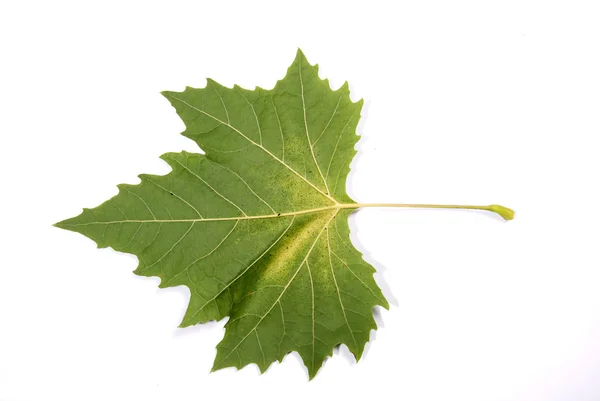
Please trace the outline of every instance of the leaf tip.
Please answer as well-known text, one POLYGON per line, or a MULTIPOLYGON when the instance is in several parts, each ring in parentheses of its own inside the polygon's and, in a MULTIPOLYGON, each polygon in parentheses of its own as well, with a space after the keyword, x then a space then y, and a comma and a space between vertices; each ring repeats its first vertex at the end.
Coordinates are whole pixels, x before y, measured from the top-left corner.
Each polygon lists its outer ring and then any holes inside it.
MULTIPOLYGON (((214 361, 212 366, 210 372, 211 373, 215 372, 223 368, 223 366, 218 366, 218 362, 216 358, 215 357, 215 361, 214 361)), ((218 353, 218 348, 217 351, 218 353)))
POLYGON ((295 62, 301 62, 302 64, 306 64, 305 63, 310 65, 305 55, 301 49, 299 48, 298 48, 296 53, 295 62))
POLYGON ((172 152, 168 152, 159 156, 160 159, 170 164, 169 161, 173 160, 174 158, 174 153, 172 152))
POLYGON ((60 228, 65 230, 74 231, 74 221, 77 217, 73 218, 69 218, 52 224, 52 227, 60 228))
POLYGON ((390 305, 389 303, 383 294, 382 295, 380 301, 379 306, 383 307, 384 309, 389 311, 390 309, 390 305))

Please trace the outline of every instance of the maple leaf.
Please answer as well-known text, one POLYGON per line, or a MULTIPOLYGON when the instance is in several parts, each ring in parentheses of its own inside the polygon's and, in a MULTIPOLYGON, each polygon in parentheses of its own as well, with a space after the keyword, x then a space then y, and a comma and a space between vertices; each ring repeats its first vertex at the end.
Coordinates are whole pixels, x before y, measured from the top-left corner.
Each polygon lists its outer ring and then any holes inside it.
MULTIPOLYGON (((173 169, 167 176, 140 175, 141 183, 137 185, 121 184, 117 195, 94 209, 85 209, 79 216, 57 223, 58 227, 81 233, 95 241, 97 245, 136 255, 140 262, 134 274, 161 277, 160 288, 184 285, 190 289, 191 297, 181 327, 229 317, 224 338, 218 345, 213 370, 232 366, 239 368, 255 362, 262 373, 275 361, 294 351, 299 352, 312 379, 335 346, 344 343, 359 360, 372 330, 377 328, 372 311, 375 306, 389 307, 373 278, 374 268, 364 261, 349 239, 348 215, 361 206, 386 206, 379 204, 363 205, 355 203, 346 192, 345 185, 358 136, 356 130, 363 101, 351 102, 347 83, 337 90, 331 90, 328 81, 318 78, 318 67, 310 65, 300 50, 285 77, 270 90, 258 88, 252 91, 237 87, 227 88, 208 78, 206 87, 201 89, 186 88, 183 92, 163 92, 187 126, 183 134, 197 143, 206 155, 185 152, 165 154, 161 156, 173 169)), ((512 211, 497 205, 484 207, 466 206, 498 212, 510 219, 512 211)), ((460 207, 439 205, 387 205, 392 206, 460 207)))

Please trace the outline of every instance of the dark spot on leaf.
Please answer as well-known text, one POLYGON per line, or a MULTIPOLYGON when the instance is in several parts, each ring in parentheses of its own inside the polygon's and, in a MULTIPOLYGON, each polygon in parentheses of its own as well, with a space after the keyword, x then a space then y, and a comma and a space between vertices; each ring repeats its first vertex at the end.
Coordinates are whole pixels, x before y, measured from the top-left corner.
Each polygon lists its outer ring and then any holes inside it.
POLYGON ((173 196, 174 195, 171 191, 170 194, 171 195, 173 196))

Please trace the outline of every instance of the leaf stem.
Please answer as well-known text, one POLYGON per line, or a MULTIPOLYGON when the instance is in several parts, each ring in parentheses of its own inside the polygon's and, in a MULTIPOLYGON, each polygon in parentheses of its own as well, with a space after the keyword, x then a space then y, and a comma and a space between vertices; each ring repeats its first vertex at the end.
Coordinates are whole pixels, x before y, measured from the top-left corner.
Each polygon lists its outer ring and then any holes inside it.
POLYGON ((381 203, 369 203, 363 204, 355 203, 353 204, 339 204, 337 207, 347 209, 354 209, 366 207, 385 207, 419 208, 436 209, 457 209, 480 210, 496 213, 506 220, 512 220, 514 217, 514 211, 503 206, 493 204, 488 206, 455 205, 425 204, 403 204, 381 203))

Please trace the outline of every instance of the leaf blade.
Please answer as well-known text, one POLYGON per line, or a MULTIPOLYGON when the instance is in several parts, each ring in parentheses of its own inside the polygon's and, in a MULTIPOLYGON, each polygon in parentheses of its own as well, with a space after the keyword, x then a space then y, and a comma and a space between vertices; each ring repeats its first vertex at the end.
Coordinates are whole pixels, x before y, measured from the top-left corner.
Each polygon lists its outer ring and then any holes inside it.
POLYGON ((357 137, 355 133, 363 101, 351 102, 347 83, 334 92, 299 51, 286 76, 270 90, 258 88, 252 91, 238 87, 226 88, 209 79, 205 88, 163 93, 186 124, 184 135, 194 140, 207 154, 169 153, 161 156, 173 170, 164 176, 141 175, 139 185, 121 184, 117 195, 94 209, 86 209, 77 217, 60 222, 57 226, 86 235, 101 247, 112 246, 115 250, 135 254, 140 261, 134 274, 161 277, 160 288, 183 285, 190 289, 191 297, 181 327, 229 317, 224 338, 219 344, 213 370, 231 366, 239 368, 254 362, 263 371, 290 352, 297 351, 306 363, 310 379, 314 377, 335 346, 344 342, 359 360, 372 329, 377 329, 371 309, 378 305, 388 308, 388 304, 373 278, 374 270, 350 243, 348 220, 351 210, 342 208, 343 204, 352 202, 344 188, 357 137))

